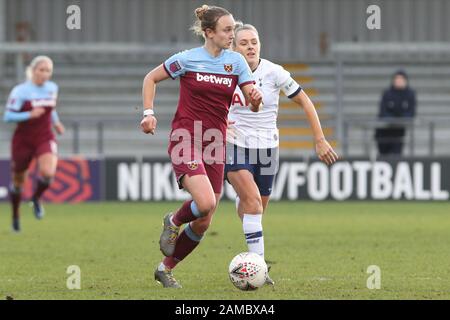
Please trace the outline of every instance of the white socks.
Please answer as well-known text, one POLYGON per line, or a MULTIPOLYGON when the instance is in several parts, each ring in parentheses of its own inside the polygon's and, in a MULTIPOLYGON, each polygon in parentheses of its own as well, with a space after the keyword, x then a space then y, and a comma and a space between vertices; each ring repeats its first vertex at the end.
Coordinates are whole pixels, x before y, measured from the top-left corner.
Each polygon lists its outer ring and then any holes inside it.
POLYGON ((262 222, 262 214, 244 214, 243 219, 243 229, 246 240, 248 247, 248 251, 256 253, 264 259, 264 244, 262 222))

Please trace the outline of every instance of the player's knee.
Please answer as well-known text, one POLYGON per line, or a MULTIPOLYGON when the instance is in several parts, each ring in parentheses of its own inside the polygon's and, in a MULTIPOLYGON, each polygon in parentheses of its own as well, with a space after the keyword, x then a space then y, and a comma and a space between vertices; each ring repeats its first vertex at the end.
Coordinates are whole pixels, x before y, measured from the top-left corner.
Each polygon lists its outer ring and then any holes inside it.
POLYGON ((44 179, 50 181, 54 178, 55 172, 53 170, 45 169, 40 171, 40 176, 44 179))
POLYGON ((44 167, 40 168, 39 173, 40 177, 45 180, 51 181, 54 177, 56 173, 56 169, 49 166, 50 167, 44 167))
POLYGON ((212 199, 203 199, 197 203, 197 200, 196 202, 198 210, 201 216, 204 217, 208 216, 209 213, 214 210, 216 206, 216 202, 215 198, 210 198, 212 199))

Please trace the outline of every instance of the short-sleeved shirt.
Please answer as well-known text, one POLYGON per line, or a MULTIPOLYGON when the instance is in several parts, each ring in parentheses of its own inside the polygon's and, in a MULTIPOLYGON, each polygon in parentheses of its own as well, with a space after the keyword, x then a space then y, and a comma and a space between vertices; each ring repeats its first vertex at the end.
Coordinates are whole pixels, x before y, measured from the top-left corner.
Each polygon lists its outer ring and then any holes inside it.
POLYGON ((58 93, 58 87, 53 81, 47 81, 41 86, 37 86, 31 81, 27 81, 14 87, 10 94, 6 107, 7 111, 16 112, 28 112, 35 108, 44 108, 46 112, 41 117, 18 123, 14 135, 14 139, 26 141, 27 143, 38 144, 44 141, 52 140, 54 139, 54 135, 52 131, 52 124, 51 113, 56 106, 56 102, 58 93))
POLYGON ((255 82, 250 68, 241 54, 228 50, 222 50, 218 57, 212 57, 204 47, 198 47, 175 54, 164 62, 164 68, 173 79, 180 77, 180 90, 178 106, 172 124, 172 132, 180 127, 187 130, 194 137, 194 122, 201 121, 196 127, 201 128, 202 137, 207 129, 218 129, 222 134, 224 143, 226 138, 227 118, 234 91, 237 86, 241 87, 255 82))
POLYGON ((256 148, 260 149, 273 148, 279 146, 279 135, 277 125, 277 118, 279 106, 279 99, 280 91, 283 91, 285 95, 291 98, 298 94, 302 89, 300 85, 293 80, 289 72, 279 65, 262 58, 257 68, 253 73, 256 83, 256 87, 262 92, 263 98, 263 108, 257 113, 251 111, 241 91, 237 87, 233 97, 228 118, 232 121, 235 121, 234 127, 236 135, 235 139, 228 137, 227 141, 244 148, 256 148))

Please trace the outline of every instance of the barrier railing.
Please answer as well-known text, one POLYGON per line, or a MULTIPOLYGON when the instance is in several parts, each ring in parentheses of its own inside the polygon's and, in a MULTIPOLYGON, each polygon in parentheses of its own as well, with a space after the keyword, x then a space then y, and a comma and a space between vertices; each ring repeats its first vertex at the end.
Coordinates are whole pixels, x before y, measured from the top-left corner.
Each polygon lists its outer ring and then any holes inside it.
MULTIPOLYGON (((64 154, 85 154, 94 156, 117 155, 129 156, 130 148, 134 145, 133 154, 137 155, 166 156, 169 128, 159 127, 156 135, 150 137, 139 131, 139 119, 125 118, 127 119, 87 119, 79 120, 69 119, 64 121, 67 130, 66 135, 59 139, 64 154), (118 129, 123 130, 123 134, 117 134, 118 129), (112 133, 116 133, 113 138, 109 137, 112 133), (151 151, 147 148, 151 146, 151 151)), ((426 155, 432 157, 438 155, 450 155, 450 149, 445 147, 450 139, 450 119, 387 119, 379 120, 367 118, 344 119, 343 125, 342 157, 361 155, 366 157, 373 156, 376 152, 376 145, 375 132, 377 128, 391 128, 400 126, 405 128, 406 132, 405 137, 401 139, 405 145, 405 154, 409 156, 426 155), (440 129, 448 129, 448 136, 439 137, 436 133, 440 129)), ((8 157, 11 134, 11 130, 7 130, 7 126, 3 122, 0 126, 0 157, 8 157)), ((394 138, 388 138, 385 142, 395 142, 394 138)))
POLYGON ((345 71, 347 64, 359 61, 364 63, 373 62, 391 62, 399 64, 405 63, 409 61, 423 61, 428 63, 432 60, 437 62, 440 61, 450 62, 450 44, 442 42, 416 42, 404 43, 382 42, 359 43, 347 42, 333 44, 331 50, 335 63, 336 72, 335 73, 335 89, 336 103, 335 107, 336 113, 336 125, 337 137, 339 141, 344 141, 345 112, 344 114, 345 79, 345 71))
MULTIPOLYGON (((372 119, 349 120, 343 116, 343 99, 344 63, 351 53, 357 54, 361 53, 378 55, 378 60, 384 51, 397 55, 403 51, 411 55, 419 53, 424 54, 450 54, 450 44, 404 44, 392 45, 372 43, 368 44, 347 44, 343 43, 334 45, 333 51, 336 55, 336 98, 337 102, 336 115, 337 140, 341 143, 343 155, 349 154, 349 141, 352 140, 352 148, 354 148, 353 141, 362 141, 366 143, 363 152, 367 154, 371 151, 370 142, 374 140, 370 133, 376 126, 381 126, 387 123, 372 119), (363 137, 350 135, 350 128, 362 128, 364 132, 363 137)), ((24 75, 24 64, 23 53, 86 54, 132 54, 161 55, 195 46, 195 44, 175 43, 154 45, 109 43, 85 43, 81 44, 47 43, 12 43, 0 42, 0 54, 15 54, 16 68, 16 76, 18 80, 24 75)), ((138 119, 124 119, 116 120, 106 119, 70 120, 64 119, 71 138, 71 152, 77 154, 83 151, 83 143, 87 140, 81 137, 82 130, 88 125, 95 132, 89 139, 95 142, 95 153, 101 155, 108 152, 105 147, 105 142, 109 140, 105 136, 106 127, 112 124, 119 124, 138 127, 138 119)), ((429 139, 426 145, 429 149, 429 154, 434 156, 436 149, 436 128, 447 124, 448 120, 435 119, 425 120, 417 120, 412 124, 404 124, 408 127, 408 149, 411 154, 415 153, 417 141, 415 133, 417 126, 426 127, 429 139)), ((0 135, 0 154, 8 153, 9 136, 2 131, 0 135)), ((160 135, 152 140, 163 145, 167 140, 166 135, 160 135)), ((165 152, 165 148, 161 148, 158 152, 165 152)), ((449 149, 446 154, 450 154, 449 149)))
MULTIPOLYGON (((432 119, 385 118, 381 119, 359 118, 343 119, 343 130, 342 151, 344 156, 352 156, 350 149, 359 151, 363 156, 373 156, 376 151, 376 141, 386 143, 404 143, 407 155, 412 157, 418 155, 419 151, 424 155, 431 157, 436 156, 436 145, 443 142, 448 144, 449 137, 437 137, 436 130, 439 128, 449 129, 450 118, 432 119), (405 137, 387 137, 375 138, 375 133, 377 129, 382 129, 385 128, 405 128, 405 137), (419 135, 417 134, 419 130, 427 133, 419 135)), ((438 150, 440 155, 450 155, 450 150, 444 147, 438 150)))
MULTIPOLYGON (((41 43, 28 43, 6 42, 0 42, 0 54, 14 54, 15 58, 16 77, 17 81, 22 81, 24 73, 24 53, 35 54, 68 54, 72 55, 81 54, 128 54, 132 55, 137 54, 141 54, 149 56, 162 55, 167 55, 168 52, 176 52, 197 46, 195 43, 172 43, 151 45, 147 45, 139 43, 41 43)), ((0 79, 2 69, 0 66, 0 79)))

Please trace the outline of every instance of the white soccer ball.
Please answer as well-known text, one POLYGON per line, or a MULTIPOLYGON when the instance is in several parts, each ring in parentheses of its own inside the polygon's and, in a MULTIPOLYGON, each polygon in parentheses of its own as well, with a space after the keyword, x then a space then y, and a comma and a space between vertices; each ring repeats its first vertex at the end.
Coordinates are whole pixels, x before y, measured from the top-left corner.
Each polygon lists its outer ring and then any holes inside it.
POLYGON ((268 272, 266 264, 263 258, 259 255, 255 253, 249 252, 243 252, 234 257, 231 262, 229 266, 229 276, 231 281, 238 289, 246 291, 251 290, 255 290, 263 286, 266 280, 268 272))

